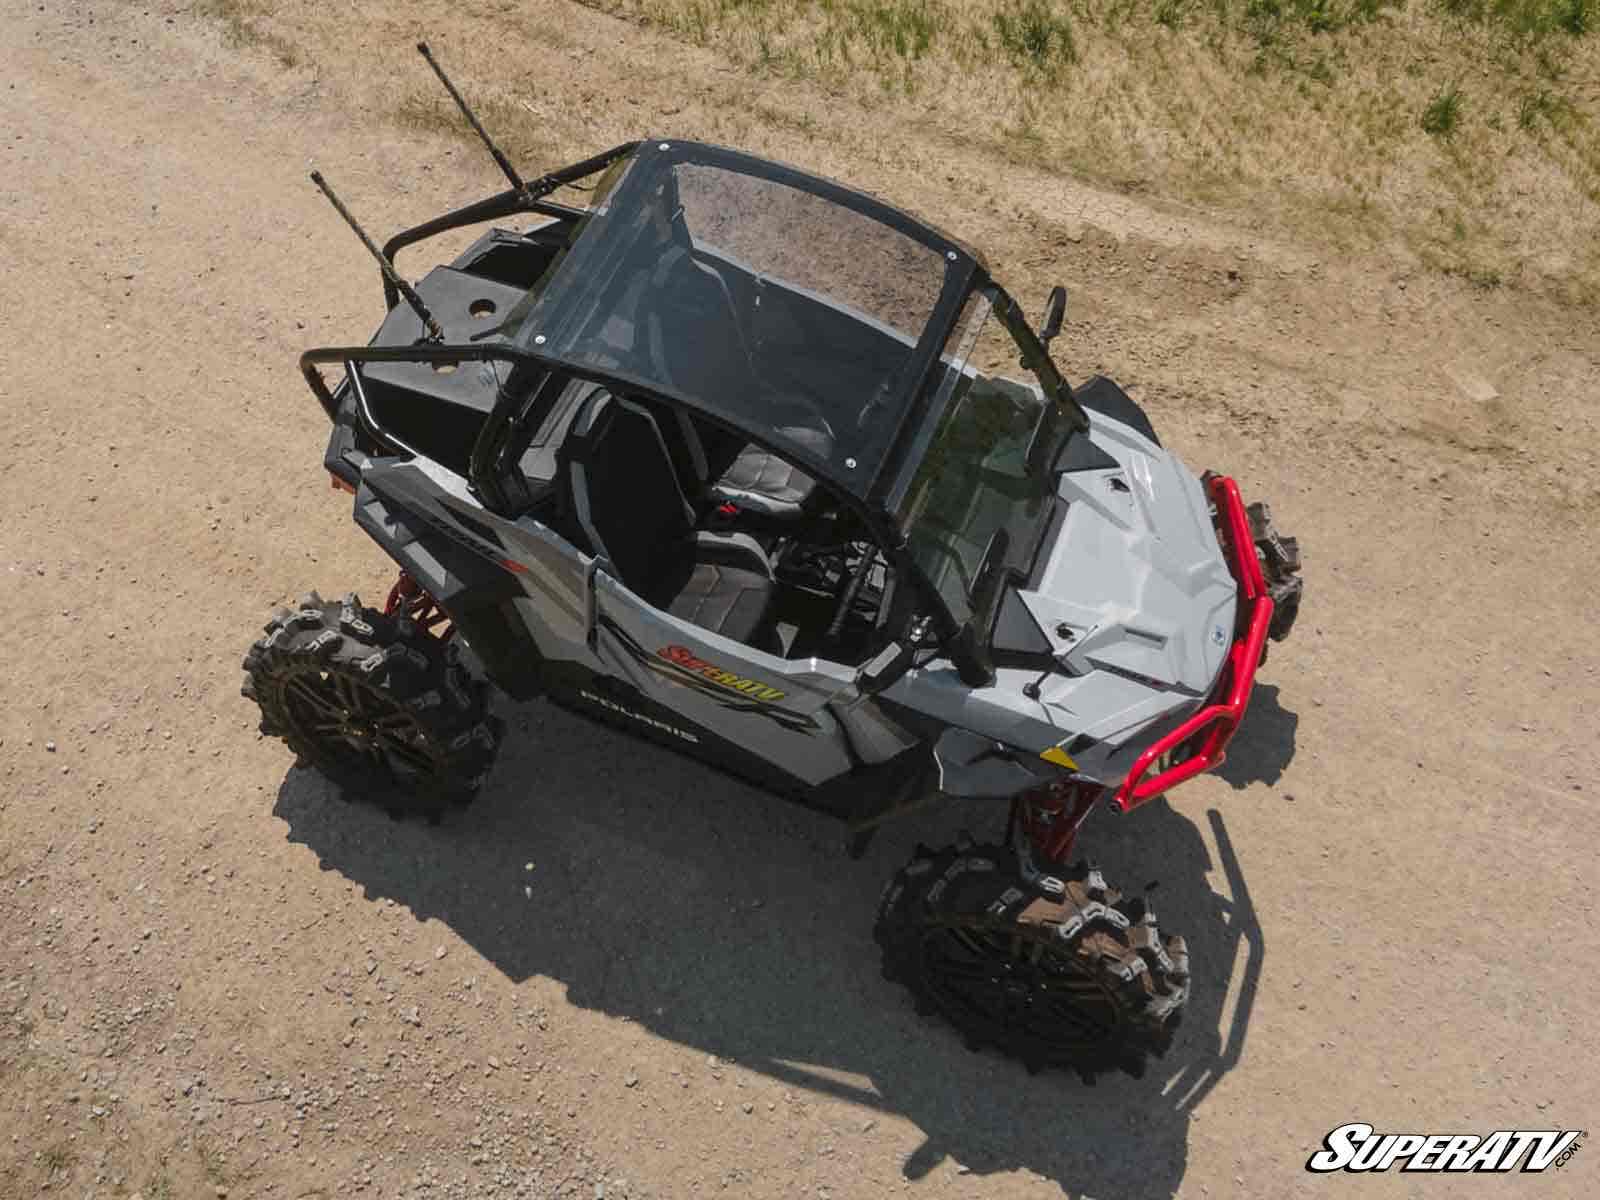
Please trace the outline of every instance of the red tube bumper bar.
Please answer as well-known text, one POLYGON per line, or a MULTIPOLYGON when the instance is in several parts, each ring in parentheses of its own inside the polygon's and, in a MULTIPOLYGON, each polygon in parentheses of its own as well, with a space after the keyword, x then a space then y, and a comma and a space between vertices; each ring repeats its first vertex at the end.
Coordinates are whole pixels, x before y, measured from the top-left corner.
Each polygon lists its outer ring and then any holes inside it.
POLYGON ((1206 485, 1217 512, 1218 533, 1240 592, 1240 618, 1236 637, 1212 696, 1220 699, 1207 705, 1141 753, 1113 798, 1115 805, 1125 812, 1164 793, 1170 788, 1224 762, 1227 747, 1245 713, 1273 613, 1274 602, 1267 592, 1245 510, 1236 482, 1225 476, 1209 476, 1206 485), (1194 738, 1201 739, 1190 756, 1169 765, 1152 777, 1145 777, 1155 764, 1194 738))

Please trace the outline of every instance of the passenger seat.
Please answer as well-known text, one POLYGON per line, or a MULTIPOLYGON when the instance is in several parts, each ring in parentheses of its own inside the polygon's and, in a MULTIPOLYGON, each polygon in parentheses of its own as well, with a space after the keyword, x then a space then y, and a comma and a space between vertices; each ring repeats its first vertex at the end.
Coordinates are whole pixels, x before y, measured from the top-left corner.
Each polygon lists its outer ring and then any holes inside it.
MULTIPOLYGON (((665 249, 650 275, 636 280, 634 296, 624 304, 632 312, 656 373, 690 396, 711 394, 732 379, 740 390, 755 392, 761 390, 726 281, 714 267, 697 259, 683 245, 665 249), (657 308, 649 302, 657 294, 671 297, 671 303, 657 308)), ((815 479, 767 450, 721 431, 702 433, 697 423, 679 408, 670 415, 658 413, 665 435, 683 445, 671 447, 686 485, 693 483, 705 489, 713 500, 732 503, 748 511, 782 519, 798 519, 821 497, 815 479)), ((780 427, 777 431, 826 460, 832 455, 832 440, 815 429, 780 427)))
MULTIPOLYGON (((702 433, 702 424, 682 409, 673 408, 670 414, 661 414, 663 429, 680 475, 714 502, 730 503, 745 511, 781 520, 796 520, 816 510, 825 494, 810 475, 773 453, 734 434, 716 430, 702 433)), ((784 429, 779 432, 825 458, 832 451, 824 436, 808 429, 784 429)))

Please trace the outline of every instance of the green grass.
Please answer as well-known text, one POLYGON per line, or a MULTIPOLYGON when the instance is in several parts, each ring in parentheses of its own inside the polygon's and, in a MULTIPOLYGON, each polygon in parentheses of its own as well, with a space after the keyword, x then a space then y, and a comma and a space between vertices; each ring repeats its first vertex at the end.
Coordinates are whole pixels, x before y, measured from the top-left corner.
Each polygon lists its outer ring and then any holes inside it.
POLYGON ((1060 67, 1073 63, 1077 56, 1070 19, 1044 0, 1012 0, 992 13, 992 23, 1001 49, 1014 65, 1047 75, 1055 73, 1060 67))
POLYGON ((1330 34, 1375 21, 1384 13, 1400 7, 1400 0, 1243 0, 1243 25, 1259 42, 1268 43, 1296 34, 1330 34))
POLYGON ((1423 110, 1420 123, 1423 130, 1433 136, 1449 139, 1456 133, 1461 118, 1462 102, 1461 92, 1454 82, 1442 88, 1436 93, 1423 110))
POLYGON ((1524 95, 1517 103, 1517 124, 1522 130, 1531 131, 1542 125, 1560 130, 1577 118, 1577 111, 1569 99, 1542 87, 1524 95))
POLYGON ((824 0, 821 8, 839 22, 847 38, 857 41, 876 59, 918 60, 928 53, 936 39, 949 23, 949 13, 938 0, 824 0))
POLYGON ((1522 40, 1538 40, 1556 33, 1576 37, 1591 31, 1595 18, 1595 0, 1437 0, 1439 7, 1452 17, 1522 40))

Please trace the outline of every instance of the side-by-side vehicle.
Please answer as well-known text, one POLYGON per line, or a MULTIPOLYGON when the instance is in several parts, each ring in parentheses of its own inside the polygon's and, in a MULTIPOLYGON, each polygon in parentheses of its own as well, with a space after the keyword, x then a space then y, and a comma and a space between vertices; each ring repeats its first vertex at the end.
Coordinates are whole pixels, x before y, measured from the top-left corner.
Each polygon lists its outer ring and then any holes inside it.
POLYGON ((976 252, 921 220, 863 193, 787 166, 716 146, 670 138, 631 142, 528 182, 495 150, 511 188, 399 235, 380 251, 389 313, 370 343, 307 351, 301 368, 334 427, 324 461, 336 485, 354 494, 354 519, 400 567, 383 608, 317 597, 276 613, 247 656, 245 692, 261 706, 262 726, 353 794, 434 820, 483 788, 503 732, 489 693, 549 701, 838 816, 856 850, 883 820, 939 796, 995 802, 997 839, 920 851, 886 886, 875 926, 885 972, 964 1036, 1038 1066, 1136 1071, 1168 1045, 1188 995, 1190 966, 1182 938, 1162 934, 1151 906, 1072 858, 1078 828, 1096 805, 1126 812, 1217 763, 1244 715, 1268 639, 1287 636, 1300 602, 1299 551, 1226 475, 1195 475, 1163 447, 1144 410, 1109 378, 1068 384, 1049 354, 1066 302, 1057 288, 1036 331, 976 252), (393 267, 401 248, 443 232, 515 218, 409 285, 393 267), (583 204, 552 198, 577 187, 583 204))

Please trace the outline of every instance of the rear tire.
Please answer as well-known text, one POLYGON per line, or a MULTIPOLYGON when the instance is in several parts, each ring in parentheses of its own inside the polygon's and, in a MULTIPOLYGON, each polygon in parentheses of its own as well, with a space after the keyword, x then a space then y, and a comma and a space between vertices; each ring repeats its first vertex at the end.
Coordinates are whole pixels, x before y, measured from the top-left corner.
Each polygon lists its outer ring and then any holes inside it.
POLYGON ((1024 1063, 1030 1072, 1049 1067, 1075 1070, 1089 1084, 1098 1072, 1119 1069, 1141 1077, 1149 1055, 1161 1056, 1170 1045, 1189 993, 1189 955, 1182 937, 1161 937, 1154 914, 1141 899, 1124 900, 1096 870, 1081 864, 1054 877, 1024 871, 1012 849, 966 843, 935 852, 923 847, 885 890, 875 929, 886 977, 907 987, 919 1012, 940 1015, 953 1024, 969 1049, 993 1048, 1024 1063))
POLYGON ((416 814, 436 822, 450 806, 468 804, 483 784, 501 739, 501 721, 488 714, 488 687, 465 671, 456 646, 431 636, 405 616, 389 616, 362 605, 353 593, 340 602, 327 602, 311 592, 295 610, 279 609, 245 657, 242 694, 260 705, 262 734, 279 737, 299 756, 339 785, 347 798, 371 801, 395 817, 416 814))

